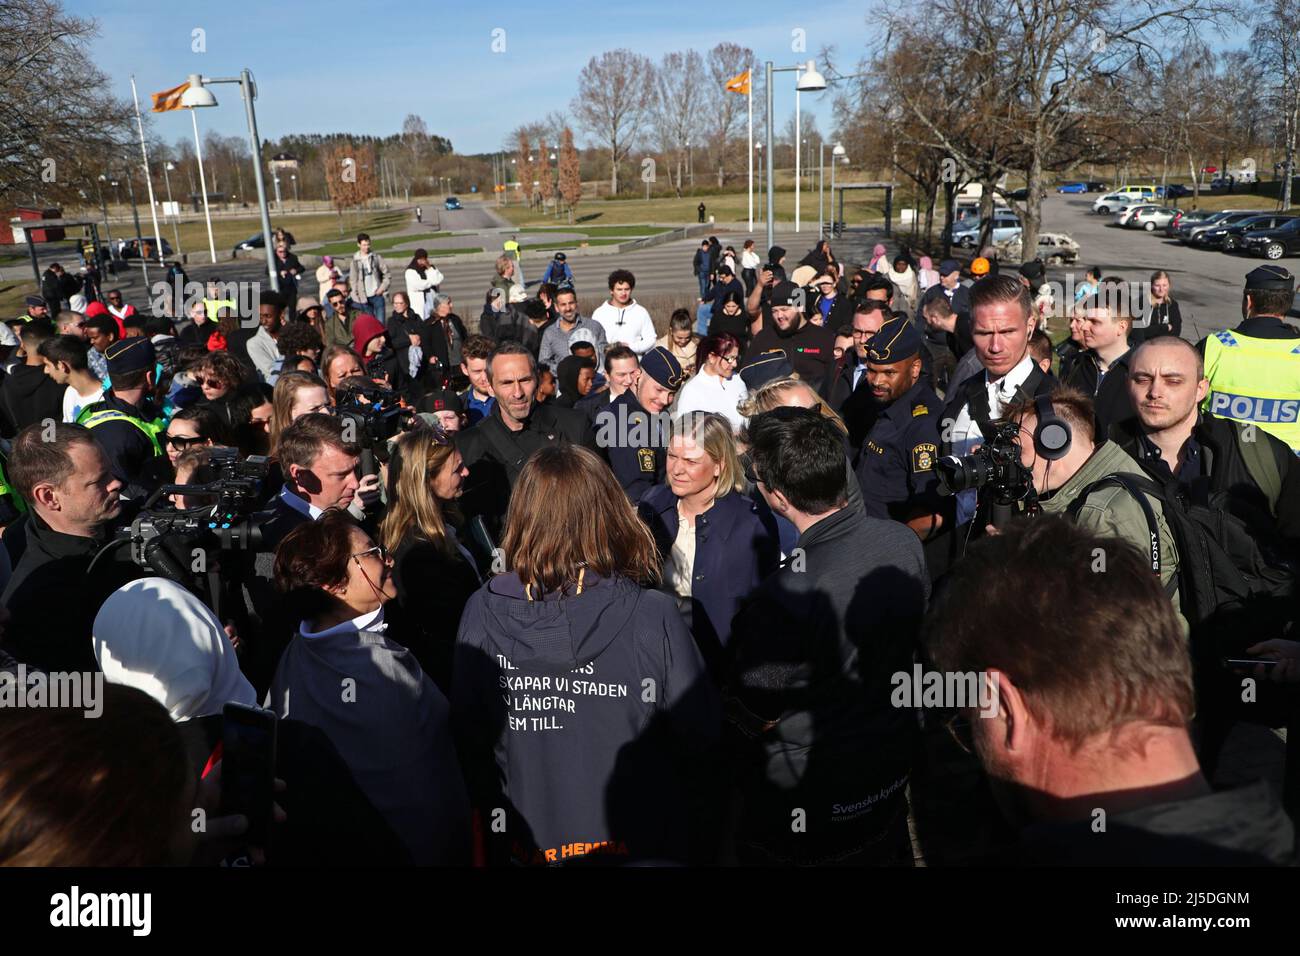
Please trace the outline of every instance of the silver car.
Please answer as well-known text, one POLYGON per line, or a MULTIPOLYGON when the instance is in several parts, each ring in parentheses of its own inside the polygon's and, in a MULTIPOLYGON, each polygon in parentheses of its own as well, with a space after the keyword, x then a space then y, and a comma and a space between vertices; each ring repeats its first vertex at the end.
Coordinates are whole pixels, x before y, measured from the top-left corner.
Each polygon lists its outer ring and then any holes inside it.
POLYGON ((1125 225, 1129 228, 1141 228, 1149 232, 1153 232, 1159 228, 1163 228, 1171 222, 1178 210, 1172 208, 1150 205, 1135 209, 1125 225))

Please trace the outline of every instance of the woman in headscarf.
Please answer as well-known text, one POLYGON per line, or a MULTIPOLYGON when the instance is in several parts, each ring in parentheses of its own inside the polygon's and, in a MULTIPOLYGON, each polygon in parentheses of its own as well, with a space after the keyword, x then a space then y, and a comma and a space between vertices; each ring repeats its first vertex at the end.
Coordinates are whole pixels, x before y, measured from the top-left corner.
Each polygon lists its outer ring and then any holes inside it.
POLYGON ((940 281, 940 277, 929 256, 922 256, 919 260, 919 266, 917 272, 919 288, 922 294, 940 281))
POLYGON ((323 304, 326 316, 332 316, 333 310, 327 297, 329 292, 342 277, 340 270, 334 266, 333 257, 325 254, 322 258, 322 263, 315 273, 319 288, 319 299, 323 304))
MULTIPOLYGON (((169 579, 150 577, 128 583, 107 598, 93 624, 93 651, 107 682, 139 689, 162 705, 182 729, 195 769, 206 777, 222 759, 223 711, 227 704, 257 707, 255 690, 241 673, 234 646, 218 619, 196 596, 169 579)), ((287 789, 275 798, 288 814, 273 833, 271 859, 277 864, 318 865, 409 864, 409 855, 367 800, 323 733, 298 721, 285 719, 277 727, 276 776, 285 781, 287 789)))
POLYGON ((887 273, 889 269, 889 263, 885 244, 878 243, 873 246, 872 257, 867 265, 868 270, 874 271, 880 273, 887 273))
POLYGON ((590 393, 594 380, 596 365, 594 358, 570 355, 559 362, 556 374, 559 393, 555 400, 556 405, 567 408, 573 408, 576 402, 590 393))

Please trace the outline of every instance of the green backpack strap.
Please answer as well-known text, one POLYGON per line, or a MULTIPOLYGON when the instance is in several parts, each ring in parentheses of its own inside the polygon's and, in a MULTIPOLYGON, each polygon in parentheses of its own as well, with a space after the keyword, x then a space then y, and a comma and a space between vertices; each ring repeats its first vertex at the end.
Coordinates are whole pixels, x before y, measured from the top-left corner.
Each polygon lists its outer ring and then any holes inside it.
POLYGON ((1281 470, 1270 444, 1265 436, 1260 434, 1257 426, 1246 426, 1235 424, 1234 431, 1236 442, 1248 474, 1265 495, 1272 515, 1276 518, 1277 504, 1281 494, 1282 482, 1281 470), (1247 427, 1252 428, 1252 435, 1249 441, 1245 434, 1247 427))

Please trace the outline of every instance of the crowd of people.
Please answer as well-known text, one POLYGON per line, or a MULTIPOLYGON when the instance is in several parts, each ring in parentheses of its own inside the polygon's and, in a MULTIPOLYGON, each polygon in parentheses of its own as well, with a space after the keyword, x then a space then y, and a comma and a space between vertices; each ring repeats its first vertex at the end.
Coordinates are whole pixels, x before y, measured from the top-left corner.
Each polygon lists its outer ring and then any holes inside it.
POLYGON ((940 262, 879 246, 860 268, 841 262, 824 240, 787 272, 785 249, 700 243, 695 307, 656 318, 634 298, 634 273, 614 268, 599 302, 581 301, 560 255, 529 290, 512 255, 499 257, 475 322, 461 319, 425 249, 399 274, 359 234, 353 259, 321 263, 318 296, 298 295, 303 270, 281 239, 283 292, 261 292, 255 327, 215 280, 189 309, 135 310, 110 292, 106 305, 56 281, 0 337, 1 688, 63 674, 103 675, 102 713, 91 721, 59 707, 0 710, 0 862, 17 864, 542 865, 622 864, 913 865, 918 849, 908 812, 943 780, 931 743, 949 731, 984 772, 1007 824, 981 858, 1013 863, 1290 864, 1300 797, 1300 642, 1294 640, 1300 543, 1299 331, 1286 320, 1295 279, 1275 265, 1246 276, 1242 323, 1197 345, 1184 341, 1168 274, 1156 273, 1150 309, 1138 315, 1100 269, 1075 303, 1053 302, 1042 263, 940 262), (1264 783, 1216 791, 1213 776, 1238 722, 1291 730, 1282 799, 1264 783), (274 715, 274 808, 232 805, 231 743, 248 713, 274 715), (997 689, 992 700, 899 698, 900 685, 923 671, 977 676, 997 689), (1054 348, 1045 326, 1057 314, 1071 334, 1054 348))

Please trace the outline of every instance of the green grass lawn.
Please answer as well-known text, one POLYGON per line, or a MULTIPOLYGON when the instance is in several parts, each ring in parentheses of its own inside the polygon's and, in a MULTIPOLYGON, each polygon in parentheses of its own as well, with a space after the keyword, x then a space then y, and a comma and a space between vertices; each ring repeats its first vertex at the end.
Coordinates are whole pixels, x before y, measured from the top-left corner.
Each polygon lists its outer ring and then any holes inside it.
POLYGON ((535 244, 530 243, 523 247, 526 251, 571 250, 584 246, 592 247, 597 246, 615 245, 629 240, 627 239, 610 238, 612 239, 573 240, 562 242, 535 244))
MULTIPOLYGON (((372 240, 372 250, 381 253, 392 251, 399 245, 410 243, 418 244, 434 239, 444 238, 454 235, 449 230, 419 235, 400 235, 385 237, 377 237, 372 240)), ((333 256, 350 255, 356 252, 356 243, 354 238, 302 251, 314 255, 329 255, 333 256)))
MULTIPOLYGON (((697 207, 702 200, 706 206, 706 217, 712 215, 720 222, 742 222, 748 220, 748 195, 743 192, 703 197, 603 200, 590 200, 579 203, 575 211, 575 229, 586 231, 604 226, 641 224, 658 222, 684 225, 697 223, 697 207)), ((881 219, 883 195, 873 192, 870 201, 850 200, 846 193, 845 216, 852 222, 881 219)), ((556 226, 555 217, 516 205, 497 208, 497 212, 518 226, 556 226)), ((793 190, 777 192, 774 197, 777 223, 792 224, 794 220, 795 202, 793 190)), ((801 198, 801 223, 816 226, 818 211, 818 193, 815 189, 803 191, 801 198)), ((765 200, 756 183, 754 202, 755 228, 758 229, 765 200)), ((826 217, 830 217, 831 194, 828 180, 825 192, 826 217)), ((906 205, 897 193, 895 207, 906 205)))

